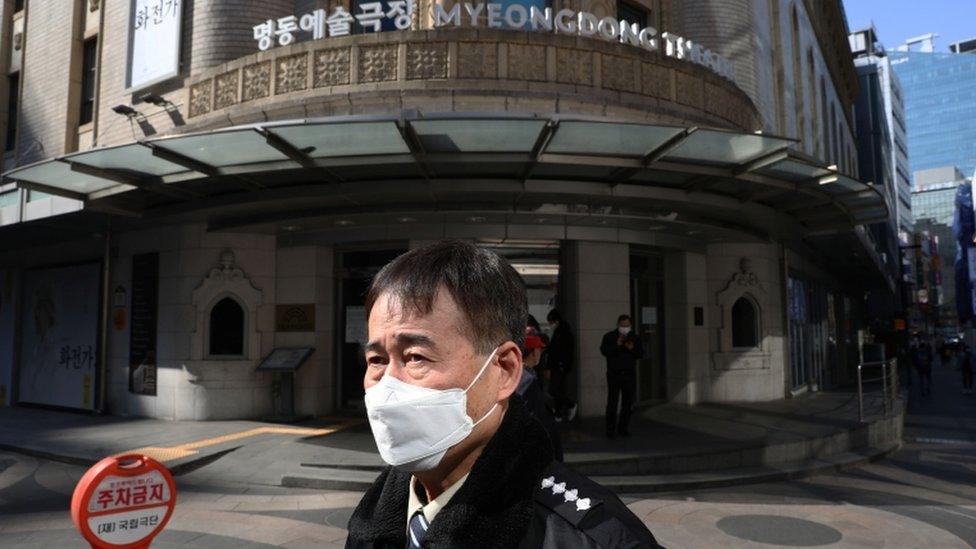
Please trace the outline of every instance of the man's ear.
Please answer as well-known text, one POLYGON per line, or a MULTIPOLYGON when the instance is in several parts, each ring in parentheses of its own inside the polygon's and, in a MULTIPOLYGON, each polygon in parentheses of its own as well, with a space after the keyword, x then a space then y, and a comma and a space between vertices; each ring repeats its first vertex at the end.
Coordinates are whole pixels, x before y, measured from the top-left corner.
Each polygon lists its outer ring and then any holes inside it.
POLYGON ((522 375, 523 367, 523 357, 520 348, 513 341, 508 341, 499 347, 496 353, 496 361, 499 366, 500 371, 497 400, 500 401, 507 399, 517 388, 522 375))

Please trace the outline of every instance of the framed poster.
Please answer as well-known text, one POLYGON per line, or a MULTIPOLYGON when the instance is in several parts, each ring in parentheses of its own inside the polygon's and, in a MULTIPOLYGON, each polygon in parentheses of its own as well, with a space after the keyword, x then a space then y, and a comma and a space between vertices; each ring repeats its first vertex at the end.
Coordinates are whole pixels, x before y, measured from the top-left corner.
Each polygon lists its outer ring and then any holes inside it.
POLYGON ((129 389, 131 393, 156 396, 157 363, 156 359, 157 341, 158 292, 159 253, 146 253, 132 256, 132 267, 131 318, 129 357, 129 389))
POLYGON ((127 91, 134 91, 174 77, 179 74, 181 25, 183 0, 130 0, 127 91))
POLYGON ((19 401, 24 402, 90 410, 94 409, 97 383, 101 263, 87 263, 75 265, 28 270, 23 278, 23 305, 21 315, 19 401))

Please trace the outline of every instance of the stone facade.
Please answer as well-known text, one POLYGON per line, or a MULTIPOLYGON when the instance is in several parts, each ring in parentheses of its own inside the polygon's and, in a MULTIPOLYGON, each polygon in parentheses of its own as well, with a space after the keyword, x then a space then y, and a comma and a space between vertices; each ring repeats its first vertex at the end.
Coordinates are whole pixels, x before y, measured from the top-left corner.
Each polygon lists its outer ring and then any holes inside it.
POLYGON ((218 66, 189 80, 191 97, 198 86, 208 90, 212 80, 240 75, 240 97, 233 96, 234 87, 226 87, 220 107, 206 112, 193 107, 183 132, 222 126, 228 117, 236 123, 293 116, 301 104, 301 113, 322 116, 369 112, 391 112, 410 107, 430 112, 503 110, 539 114, 570 111, 603 114, 612 107, 620 118, 754 130, 762 123, 747 97, 729 82, 703 68, 627 46, 597 40, 542 34, 445 29, 423 33, 390 33, 308 42, 249 56, 218 66))

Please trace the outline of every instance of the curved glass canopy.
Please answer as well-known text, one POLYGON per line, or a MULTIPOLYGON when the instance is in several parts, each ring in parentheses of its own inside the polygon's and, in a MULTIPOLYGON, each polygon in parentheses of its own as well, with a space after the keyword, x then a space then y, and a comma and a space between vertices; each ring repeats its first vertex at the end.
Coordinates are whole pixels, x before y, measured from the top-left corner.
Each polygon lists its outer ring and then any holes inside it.
POLYGON ((879 190, 791 150, 792 140, 766 135, 711 129, 563 118, 445 115, 408 118, 371 116, 284 121, 192 134, 169 136, 75 153, 7 171, 2 177, 18 186, 90 202, 113 201, 113 206, 143 211, 158 205, 238 192, 324 181, 350 185, 367 185, 382 181, 397 181, 407 193, 411 182, 463 179, 594 182, 648 186, 728 196, 745 203, 757 203, 791 215, 811 232, 837 230, 884 221, 890 215, 886 200, 879 190))

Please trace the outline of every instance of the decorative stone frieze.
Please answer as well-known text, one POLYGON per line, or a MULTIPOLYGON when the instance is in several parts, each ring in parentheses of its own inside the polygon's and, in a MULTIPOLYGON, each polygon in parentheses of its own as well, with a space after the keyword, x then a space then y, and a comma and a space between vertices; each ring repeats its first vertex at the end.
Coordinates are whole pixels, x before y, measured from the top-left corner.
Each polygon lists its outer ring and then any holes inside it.
POLYGON ((671 99, 671 77, 672 71, 665 67, 651 63, 641 63, 641 92, 646 95, 658 98, 667 99, 671 99))
POLYGON ((497 78, 498 70, 498 59, 497 44, 493 42, 458 42, 458 77, 463 78, 497 78))
POLYGON ((275 62, 276 71, 275 76, 275 95, 297 91, 305 90, 307 88, 308 74, 308 54, 304 52, 302 53, 278 58, 275 62))
POLYGON ((212 79, 207 79, 191 86, 190 90, 189 111, 189 115, 193 117, 211 112, 212 90, 213 83, 212 79))
POLYGON ((653 119, 658 111, 664 123, 686 123, 751 131, 759 128, 759 113, 746 95, 732 83, 702 67, 631 46, 590 38, 484 29, 455 29, 426 32, 425 37, 412 32, 368 34, 300 43, 249 55, 194 74, 187 83, 188 117, 187 131, 220 127, 229 114, 232 118, 276 118, 277 102, 256 100, 267 98, 280 99, 282 112, 295 113, 294 105, 310 99, 325 113, 385 111, 415 104, 422 109, 491 109, 501 105, 510 110, 540 112, 571 105, 576 112, 604 112, 618 100, 603 90, 618 91, 631 94, 616 111, 634 110, 637 117, 653 119), (442 102, 440 98, 456 89, 464 91, 462 100, 442 102))
POLYGON ((638 84, 637 80, 639 67, 635 60, 619 56, 605 55, 602 58, 602 86, 605 88, 619 91, 632 92, 638 92, 638 84))
POLYGON ((703 107, 703 81, 695 75, 684 72, 679 70, 675 72, 675 100, 680 103, 699 109, 703 107))
POLYGON ((240 74, 238 70, 233 70, 217 75, 214 79, 214 109, 221 109, 238 103, 238 93, 240 74))
POLYGON ((270 96, 271 80, 271 61, 265 61, 244 66, 243 73, 242 101, 245 102, 270 96))
POLYGON ((571 84, 593 86, 593 56, 592 52, 578 49, 558 48, 556 51, 556 69, 557 81, 571 84))
POLYGON ((396 45, 383 45, 379 46, 365 46, 359 49, 359 82, 364 83, 388 81, 396 80, 397 72, 398 51, 396 45))
POLYGON ((508 79, 536 81, 545 81, 547 77, 546 64, 546 48, 542 46, 512 43, 508 45, 508 79))
POLYGON ((411 80, 424 79, 442 79, 447 77, 447 42, 438 43, 414 43, 408 44, 407 53, 407 78, 411 80))
POLYGON ((314 88, 350 84, 350 48, 345 48, 315 50, 314 54, 313 83, 314 88))

